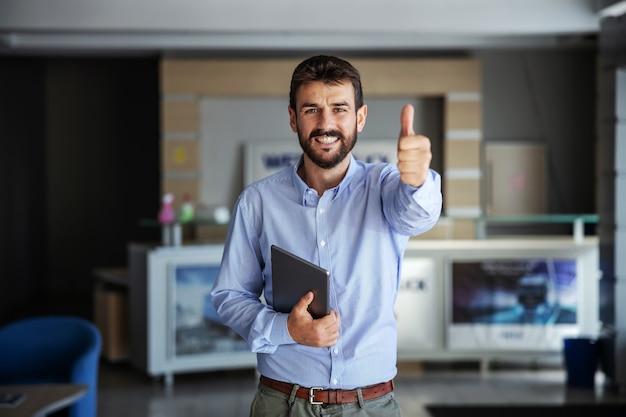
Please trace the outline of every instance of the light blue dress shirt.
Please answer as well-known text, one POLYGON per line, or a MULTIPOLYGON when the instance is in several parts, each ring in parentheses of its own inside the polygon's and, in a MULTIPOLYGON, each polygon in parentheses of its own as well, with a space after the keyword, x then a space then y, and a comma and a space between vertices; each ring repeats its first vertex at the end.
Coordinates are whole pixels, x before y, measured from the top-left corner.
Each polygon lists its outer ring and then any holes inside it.
POLYGON ((345 177, 337 187, 327 190, 320 198, 315 190, 309 188, 296 173, 301 161, 246 187, 238 199, 233 212, 220 269, 211 294, 214 305, 223 323, 233 329, 247 341, 251 350, 257 353, 258 371, 267 377, 308 387, 321 387, 333 389, 351 389, 390 380, 396 375, 397 334, 394 307, 400 282, 402 259, 409 237, 428 231, 438 220, 442 208, 441 177, 433 169, 424 184, 418 189, 402 183, 396 165, 384 163, 364 163, 352 157, 345 177), (341 322, 339 339, 336 345, 329 348, 317 348, 296 344, 287 331, 287 314, 274 312, 272 308, 272 268, 270 254, 270 245, 277 245, 330 271, 330 307, 339 313, 341 322), (259 300, 263 296, 267 304, 259 300))

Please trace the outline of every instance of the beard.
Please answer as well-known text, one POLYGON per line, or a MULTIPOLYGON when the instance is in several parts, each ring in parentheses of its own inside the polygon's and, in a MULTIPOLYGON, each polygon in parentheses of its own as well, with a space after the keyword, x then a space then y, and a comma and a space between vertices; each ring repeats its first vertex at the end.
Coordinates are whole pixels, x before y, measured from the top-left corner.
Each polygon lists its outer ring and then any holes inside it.
POLYGON ((334 130, 326 131, 319 129, 312 131, 308 138, 305 138, 302 132, 298 128, 298 136, 301 148, 311 161, 321 168, 328 169, 335 167, 347 157, 354 147, 357 141, 357 133, 355 128, 350 136, 346 138, 341 132, 334 130), (313 137, 330 136, 337 137, 340 144, 339 150, 333 154, 324 150, 316 152, 311 145, 314 140, 313 137))

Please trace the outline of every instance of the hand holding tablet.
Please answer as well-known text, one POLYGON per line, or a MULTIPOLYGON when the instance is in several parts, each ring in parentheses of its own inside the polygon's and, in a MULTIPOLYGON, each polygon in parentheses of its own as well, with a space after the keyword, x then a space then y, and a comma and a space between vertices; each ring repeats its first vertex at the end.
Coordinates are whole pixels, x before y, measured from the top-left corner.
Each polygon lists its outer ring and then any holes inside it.
POLYGON ((271 245, 272 269, 273 309, 278 312, 289 313, 297 302, 309 291, 313 291, 314 299, 309 306, 309 313, 316 319, 329 314, 329 272, 324 269, 277 246, 271 245))

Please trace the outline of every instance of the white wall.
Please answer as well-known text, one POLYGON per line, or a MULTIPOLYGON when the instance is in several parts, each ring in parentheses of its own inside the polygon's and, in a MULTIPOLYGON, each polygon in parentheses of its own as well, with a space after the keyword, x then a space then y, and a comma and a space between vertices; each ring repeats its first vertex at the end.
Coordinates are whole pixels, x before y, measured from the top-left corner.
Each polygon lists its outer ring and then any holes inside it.
MULTIPOLYGON (((244 162, 243 153, 245 143, 252 142, 284 140, 299 150, 297 135, 291 131, 287 112, 288 98, 216 98, 203 98, 201 107, 202 117, 201 148, 203 165, 200 198, 206 205, 225 205, 231 208, 243 187, 244 162)), ((359 140, 376 139, 388 139, 395 143, 400 129, 399 120, 402 106, 407 103, 412 103, 416 109, 415 129, 434 138, 443 138, 443 114, 437 100, 408 97, 398 97, 387 99, 377 98, 365 99, 368 106, 368 118, 363 132, 359 134, 359 140)), ((442 143, 439 141, 433 145, 436 156, 441 156, 442 143)), ((440 160, 437 169, 441 172, 442 164, 440 160)))

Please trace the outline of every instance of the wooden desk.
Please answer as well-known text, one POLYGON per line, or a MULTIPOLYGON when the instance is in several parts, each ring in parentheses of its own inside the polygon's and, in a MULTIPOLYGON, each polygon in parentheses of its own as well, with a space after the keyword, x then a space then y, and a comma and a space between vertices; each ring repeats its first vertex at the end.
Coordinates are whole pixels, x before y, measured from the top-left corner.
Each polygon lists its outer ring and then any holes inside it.
POLYGON ((26 398, 19 404, 13 407, 0 407, 0 417, 42 417, 68 406, 80 399, 87 392, 88 386, 83 384, 33 384, 31 385, 0 385, 0 392, 5 393, 22 393, 26 394, 26 398))

